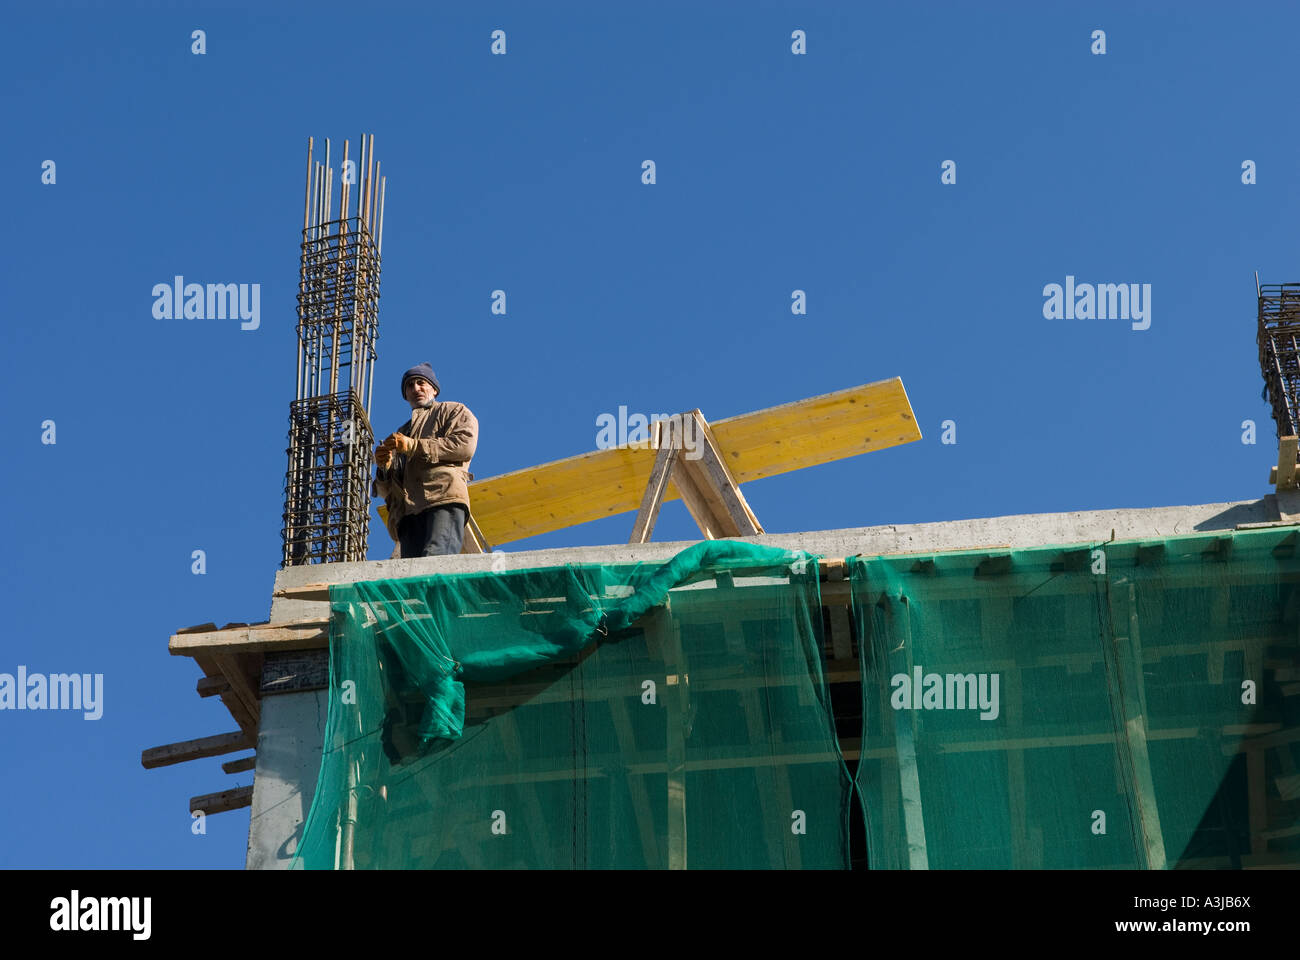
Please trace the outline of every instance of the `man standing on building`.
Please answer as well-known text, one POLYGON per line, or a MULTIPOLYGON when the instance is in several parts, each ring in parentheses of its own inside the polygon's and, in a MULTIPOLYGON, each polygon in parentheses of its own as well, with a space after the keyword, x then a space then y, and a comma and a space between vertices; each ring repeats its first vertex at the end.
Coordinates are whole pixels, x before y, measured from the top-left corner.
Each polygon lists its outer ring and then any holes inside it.
POLYGON ((477 447, 478 423, 471 411, 462 403, 437 401, 441 389, 430 365, 426 362, 408 370, 402 377, 402 395, 412 408, 411 419, 375 449, 377 467, 373 494, 386 500, 388 532, 399 545, 401 558, 454 554, 461 550, 469 508, 468 482, 474 477, 467 469, 477 447))

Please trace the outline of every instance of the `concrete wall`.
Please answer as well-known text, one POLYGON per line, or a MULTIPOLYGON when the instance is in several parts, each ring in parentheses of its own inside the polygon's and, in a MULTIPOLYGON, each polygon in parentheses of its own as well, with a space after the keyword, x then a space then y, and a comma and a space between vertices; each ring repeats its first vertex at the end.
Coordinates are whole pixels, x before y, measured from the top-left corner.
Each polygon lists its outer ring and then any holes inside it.
MULTIPOLYGON (((1261 500, 1182 506, 1025 515, 906 525, 893 525, 737 538, 756 544, 809 551, 828 558, 1005 546, 1024 548, 1234 530, 1238 525, 1279 521, 1276 499, 1271 495, 1261 500)), ((264 686, 247 862, 248 868, 287 868, 314 792, 325 730, 326 696, 319 688, 275 695, 264 686)), ((274 590, 314 583, 330 583, 491 570, 501 551, 491 555, 466 555, 293 567, 277 572, 274 590)), ((664 562, 696 541, 565 548, 505 553, 506 570, 577 563, 664 562)), ((271 605, 270 623, 328 616, 329 602, 275 598, 271 605)))
POLYGON ((328 697, 325 690, 263 696, 256 755, 257 760, 250 818, 250 833, 246 864, 247 869, 286 869, 291 861, 313 798, 320 766, 325 729, 328 697))

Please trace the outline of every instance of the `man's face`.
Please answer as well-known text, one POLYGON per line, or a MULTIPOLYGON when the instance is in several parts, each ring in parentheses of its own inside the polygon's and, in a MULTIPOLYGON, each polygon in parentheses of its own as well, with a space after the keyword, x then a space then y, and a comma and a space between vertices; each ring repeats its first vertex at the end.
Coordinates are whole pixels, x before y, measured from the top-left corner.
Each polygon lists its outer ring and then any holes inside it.
POLYGON ((436 395, 432 383, 422 378, 416 377, 409 380, 406 387, 407 398, 413 409, 426 403, 436 395))

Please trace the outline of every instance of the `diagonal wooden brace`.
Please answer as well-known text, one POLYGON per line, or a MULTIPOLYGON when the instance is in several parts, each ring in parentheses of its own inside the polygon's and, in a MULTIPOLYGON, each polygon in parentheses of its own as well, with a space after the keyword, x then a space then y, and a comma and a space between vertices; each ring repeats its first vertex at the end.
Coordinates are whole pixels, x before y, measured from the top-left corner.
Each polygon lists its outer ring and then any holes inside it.
POLYGON ((657 421, 652 425, 654 445, 657 451, 655 460, 629 540, 630 544, 646 543, 650 540, 678 452, 666 436, 665 421, 657 421))
POLYGON ((672 483, 706 539, 761 534, 763 530, 724 460, 710 426, 698 409, 654 423, 655 446, 658 450, 629 543, 648 543, 669 482, 672 483))

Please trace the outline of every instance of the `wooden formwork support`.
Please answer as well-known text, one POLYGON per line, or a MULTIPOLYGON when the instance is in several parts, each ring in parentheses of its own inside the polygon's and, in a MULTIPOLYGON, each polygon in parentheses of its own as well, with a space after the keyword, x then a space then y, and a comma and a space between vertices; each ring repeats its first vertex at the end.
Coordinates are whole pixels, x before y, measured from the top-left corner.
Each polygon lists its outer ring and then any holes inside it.
MULTIPOLYGON (((628 775, 628 786, 642 846, 642 851, 647 868, 658 869, 666 865, 660 847, 651 809, 649 792, 643 776, 628 775)), ((610 698, 610 709, 621 755, 625 757, 634 757, 638 753, 632 732, 631 717, 627 703, 628 699, 626 695, 610 698)))
MULTIPOLYGON (((328 646, 328 619, 320 617, 275 624, 242 625, 238 627, 181 633, 172 636, 169 643, 169 652, 175 655, 199 656, 217 654, 247 653, 288 650, 323 649, 328 646)), ((233 686, 237 680, 226 675, 233 686)))
POLYGON ((254 770, 256 765, 256 757, 255 755, 228 762, 222 764, 223 771, 229 774, 234 774, 254 770))
POLYGON ((252 785, 230 789, 210 794, 193 797, 190 801, 190 811, 194 813, 213 814, 246 807, 251 805, 253 790, 252 785))
MULTIPOLYGON (((922 720, 915 710, 890 711, 897 760, 908 868, 913 870, 928 869, 928 850, 915 744, 922 720)), ((914 645, 912 635, 910 610, 905 607, 902 611, 904 642, 901 648, 892 652, 890 656, 891 675, 902 673, 912 675, 914 645)))
POLYGON ((764 532, 723 457, 715 437, 700 411, 696 409, 653 424, 653 444, 657 451, 629 542, 635 544, 649 542, 661 506, 668 494, 670 487, 674 487, 706 539, 756 535, 764 532))
POLYGON ((253 747, 254 743, 250 742, 242 730, 228 733, 159 746, 143 751, 141 758, 142 766, 148 769, 209 757, 217 756, 253 747))
POLYGON ((666 677, 663 695, 667 723, 666 754, 668 869, 683 870, 687 867, 686 775, 687 766, 685 742, 690 732, 690 685, 689 670, 682 647, 679 625, 673 623, 667 603, 644 618, 648 644, 662 655, 666 677))
POLYGON ((223 676, 203 676, 196 682, 196 691, 200 697, 209 697, 230 692, 232 684, 223 676))
POLYGON ((258 692, 263 658, 260 652, 250 655, 239 656, 232 652, 214 650, 210 653, 210 657, 230 686, 230 695, 237 699, 250 719, 254 731, 260 727, 260 698, 258 692))
POLYGON ((480 554, 492 552, 492 547, 483 534, 473 516, 472 512, 467 511, 467 521, 463 536, 461 554, 480 554))
POLYGON ((1116 682, 1122 727, 1119 731, 1129 769, 1125 770, 1137 807, 1137 823, 1142 839, 1141 853, 1147 869, 1162 870, 1168 865, 1149 756, 1145 684, 1135 583, 1121 581, 1110 589, 1111 631, 1114 644, 1116 682))
POLYGON ((648 542, 653 531, 662 504, 668 489, 671 473, 679 452, 677 446, 670 442, 664 442, 663 421, 654 423, 656 455, 629 541, 630 545, 648 542))
MULTIPOLYGON (((738 484, 921 440, 921 434, 901 380, 896 377, 717 421, 709 425, 718 454, 738 484)), ((655 459, 638 443, 600 450, 474 482, 468 487, 478 521, 493 543, 503 544, 637 509, 655 459)), ((665 503, 681 495, 671 488, 664 496, 665 503)))
POLYGON ((1279 438, 1278 464, 1270 469, 1270 483, 1275 485, 1275 489, 1279 492, 1298 489, 1297 455, 1300 451, 1300 437, 1292 436, 1279 438))

